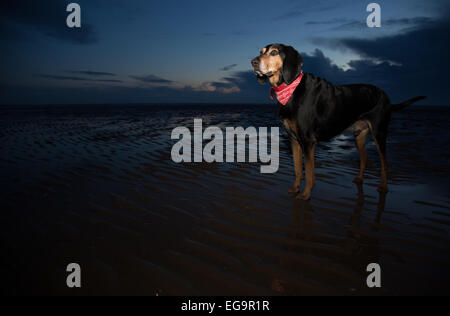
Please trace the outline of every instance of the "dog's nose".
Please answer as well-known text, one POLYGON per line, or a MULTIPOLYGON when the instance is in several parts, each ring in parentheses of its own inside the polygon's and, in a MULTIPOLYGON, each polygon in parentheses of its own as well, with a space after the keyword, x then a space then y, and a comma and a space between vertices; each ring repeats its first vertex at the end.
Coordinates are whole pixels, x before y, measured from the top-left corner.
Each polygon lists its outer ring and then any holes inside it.
POLYGON ((259 58, 257 57, 258 58, 254 58, 251 62, 251 63, 253 67, 257 67, 259 64, 259 58))

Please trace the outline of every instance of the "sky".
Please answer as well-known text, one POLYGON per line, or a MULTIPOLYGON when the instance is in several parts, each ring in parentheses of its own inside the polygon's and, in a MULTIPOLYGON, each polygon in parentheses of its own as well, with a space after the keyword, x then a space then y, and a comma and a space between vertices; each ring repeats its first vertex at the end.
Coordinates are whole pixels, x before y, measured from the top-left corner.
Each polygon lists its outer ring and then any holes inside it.
POLYGON ((450 105, 449 81, 450 63, 448 56, 450 25, 450 0, 376 0, 381 6, 382 28, 369 28, 366 24, 368 0, 256 0, 207 0, 167 0, 163 1, 143 0, 18 0, 0 2, 0 105, 38 104, 151 103, 270 103, 268 87, 260 86, 251 71, 250 61, 269 43, 282 43, 294 46, 303 55, 305 71, 327 79, 335 84, 364 83, 377 85, 389 94, 394 104, 418 95, 429 96, 423 105, 450 105), (81 6, 81 29, 69 29, 66 24, 66 5, 74 1, 81 6))

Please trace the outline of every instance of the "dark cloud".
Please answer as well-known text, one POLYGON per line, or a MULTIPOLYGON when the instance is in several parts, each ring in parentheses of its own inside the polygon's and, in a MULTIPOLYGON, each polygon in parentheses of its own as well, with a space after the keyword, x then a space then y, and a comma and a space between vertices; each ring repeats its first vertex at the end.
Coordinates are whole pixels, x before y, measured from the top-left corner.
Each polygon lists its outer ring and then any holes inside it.
POLYGON ((346 23, 350 20, 346 19, 333 19, 329 20, 311 21, 307 21, 306 20, 305 25, 324 25, 337 24, 346 23))
POLYGON ((427 17, 416 17, 412 18, 408 18, 392 19, 388 19, 382 22, 382 25, 388 25, 386 26, 397 25, 405 26, 412 25, 424 25, 434 23, 435 21, 434 19, 427 17))
POLYGON ((334 64, 330 58, 326 57, 322 51, 317 48, 314 53, 310 54, 302 53, 304 64, 304 71, 312 73, 320 77, 322 77, 335 84, 341 84, 364 83, 373 84, 388 90, 392 87, 392 78, 400 75, 402 71, 402 67, 394 65, 388 62, 381 62, 368 59, 356 60, 349 62, 350 69, 345 70, 334 64))
POLYGON ((344 83, 348 77, 348 73, 342 69, 332 63, 332 60, 325 56, 321 50, 317 49, 311 54, 301 53, 303 60, 304 65, 302 69, 306 72, 309 72, 321 77, 325 78, 333 83, 339 84, 344 83))
POLYGON ((284 20, 288 19, 297 18, 302 16, 305 14, 304 10, 299 9, 297 10, 291 10, 278 16, 274 17, 274 20, 284 20))
MULTIPOLYGON (((398 102, 415 95, 428 95, 427 103, 435 105, 450 105, 450 93, 448 92, 450 63, 447 53, 450 45, 447 40, 450 29, 450 23, 446 20, 441 20, 434 23, 424 23, 419 27, 415 27, 396 35, 371 39, 344 38, 337 40, 316 40, 316 43, 326 44, 329 48, 356 52, 362 59, 349 62, 350 69, 346 71, 336 66, 318 49, 313 55, 304 54, 304 69, 324 77, 335 83, 369 83, 377 85, 388 92, 393 102, 398 102)), ((395 23, 415 23, 424 19, 412 19, 408 21, 395 21, 395 23)))
POLYGON ((265 103, 270 102, 268 98, 268 94, 269 88, 266 86, 262 86, 257 83, 256 77, 252 71, 237 71, 228 76, 221 78, 221 80, 210 83, 210 85, 216 88, 219 92, 227 94, 233 94, 237 100, 247 100, 247 102, 260 102, 265 103))
MULTIPOLYGON (((305 25, 333 25, 333 31, 349 31, 360 30, 366 28, 366 21, 362 20, 346 19, 335 18, 328 20, 317 20, 309 21, 305 22, 305 25)), ((429 25, 435 22, 435 20, 431 18, 427 17, 415 17, 411 18, 403 18, 393 19, 395 18, 387 19, 382 21, 382 27, 390 27, 395 26, 407 28, 422 27, 429 25)))
POLYGON ((112 79, 96 79, 93 81, 99 82, 103 82, 116 83, 120 83, 124 82, 122 80, 112 79))
POLYGON ((89 79, 85 78, 69 76, 50 75, 44 74, 37 74, 33 76, 47 79, 60 80, 79 81, 89 81, 89 79))
POLYGON ((172 83, 175 82, 167 79, 166 79, 153 75, 149 74, 151 75, 141 76, 135 76, 131 75, 130 77, 136 80, 147 83, 166 84, 172 83))
POLYGON ((393 61, 402 66, 399 67, 391 67, 387 69, 389 77, 383 79, 387 81, 387 88, 392 90, 393 93, 404 96, 409 95, 413 92, 416 93, 429 95, 430 102, 434 102, 437 105, 446 105, 450 104, 450 96, 448 88, 449 84, 448 74, 450 71, 450 61, 448 57, 448 51, 450 47, 450 43, 447 39, 450 32, 450 21, 440 21, 419 29, 415 29, 405 33, 393 36, 370 40, 364 39, 344 39, 340 41, 340 45, 357 53, 366 59, 370 59, 386 61, 393 61))
POLYGON ((229 89, 237 86, 230 82, 211 82, 210 85, 216 88, 221 89, 229 89))
POLYGON ((367 28, 366 21, 358 20, 350 20, 335 26, 333 28, 334 31, 349 31, 362 30, 365 28, 367 28))
POLYGON ((230 65, 224 66, 224 67, 219 69, 219 70, 224 71, 228 71, 238 66, 237 64, 232 64, 230 65))
POLYGON ((79 77, 71 76, 61 76, 57 75, 41 74, 40 74, 33 75, 36 77, 54 80, 71 81, 79 81, 98 82, 121 83, 122 82, 121 80, 99 79, 95 79, 79 77))
MULTIPOLYGON (((435 22, 434 20, 428 17, 417 17, 413 18, 407 18, 391 19, 387 19, 382 21, 382 27, 391 27, 396 26, 405 28, 404 32, 405 31, 417 28, 422 28, 435 22)), ((367 27, 366 25, 366 21, 350 20, 336 26, 333 30, 360 30, 367 27)))
POLYGON ((317 6, 316 4, 309 5, 305 3, 300 4, 302 5, 298 5, 294 6, 284 13, 277 16, 272 20, 285 20, 297 18, 316 12, 322 12, 330 11, 336 9, 337 5, 321 5, 317 6))
POLYGON ((84 75, 93 76, 116 76, 116 74, 107 72, 88 71, 65 71, 68 73, 84 75))
POLYGON ((406 67, 386 61, 382 62, 375 59, 368 59, 354 60, 349 63, 350 69, 345 70, 337 66, 318 49, 312 54, 303 54, 305 72, 309 72, 326 79, 335 84, 352 84, 359 83, 376 85, 386 91, 390 95, 392 103, 397 103, 418 95, 428 95, 427 103, 432 103, 436 105, 445 105, 450 104, 448 96, 446 97, 441 94, 436 94, 435 91, 428 86, 421 74, 406 67))
MULTIPOLYGON (((4 1, 0 2, 0 17, 2 21, 0 28, 9 28, 17 39, 25 38, 27 33, 35 31, 45 36, 80 44, 89 44, 96 43, 98 39, 93 26, 85 22, 85 13, 82 17, 82 28, 68 28, 66 24, 66 20, 68 13, 66 11, 67 1, 55 0, 38 1, 34 0, 21 0, 19 1, 4 1)), ((0 32, 1 37, 9 35, 0 32)))

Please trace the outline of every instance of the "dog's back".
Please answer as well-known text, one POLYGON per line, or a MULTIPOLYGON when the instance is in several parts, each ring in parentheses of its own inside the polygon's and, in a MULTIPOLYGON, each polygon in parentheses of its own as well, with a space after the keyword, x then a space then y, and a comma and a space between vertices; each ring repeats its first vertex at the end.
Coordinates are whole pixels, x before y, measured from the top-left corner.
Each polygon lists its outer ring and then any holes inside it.
POLYGON ((312 132, 318 141, 327 140, 341 133, 357 121, 363 119, 367 119, 371 116, 373 111, 388 111, 389 99, 385 92, 375 86, 358 84, 354 85, 346 85, 336 86, 324 79, 306 72, 303 79, 302 84, 295 92, 292 99, 293 102, 287 107, 280 106, 280 114, 282 118, 286 118, 295 116, 298 122, 302 122, 301 130, 312 132))

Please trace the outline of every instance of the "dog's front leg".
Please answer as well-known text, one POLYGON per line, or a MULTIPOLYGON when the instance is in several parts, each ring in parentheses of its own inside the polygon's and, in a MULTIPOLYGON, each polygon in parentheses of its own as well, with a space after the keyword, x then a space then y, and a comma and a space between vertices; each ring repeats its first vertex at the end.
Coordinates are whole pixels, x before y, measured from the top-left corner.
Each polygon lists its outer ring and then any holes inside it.
POLYGON ((295 194, 299 193, 302 179, 303 179, 303 152, 302 147, 298 142, 296 139, 291 139, 291 144, 293 155, 295 174, 295 180, 293 188, 288 191, 290 193, 295 194))
POLYGON ((303 192, 299 197, 301 200, 309 200, 311 197, 312 190, 315 184, 315 152, 316 142, 315 142, 310 145, 306 146, 305 145, 304 151, 305 149, 305 165, 306 183, 305 188, 303 192))

